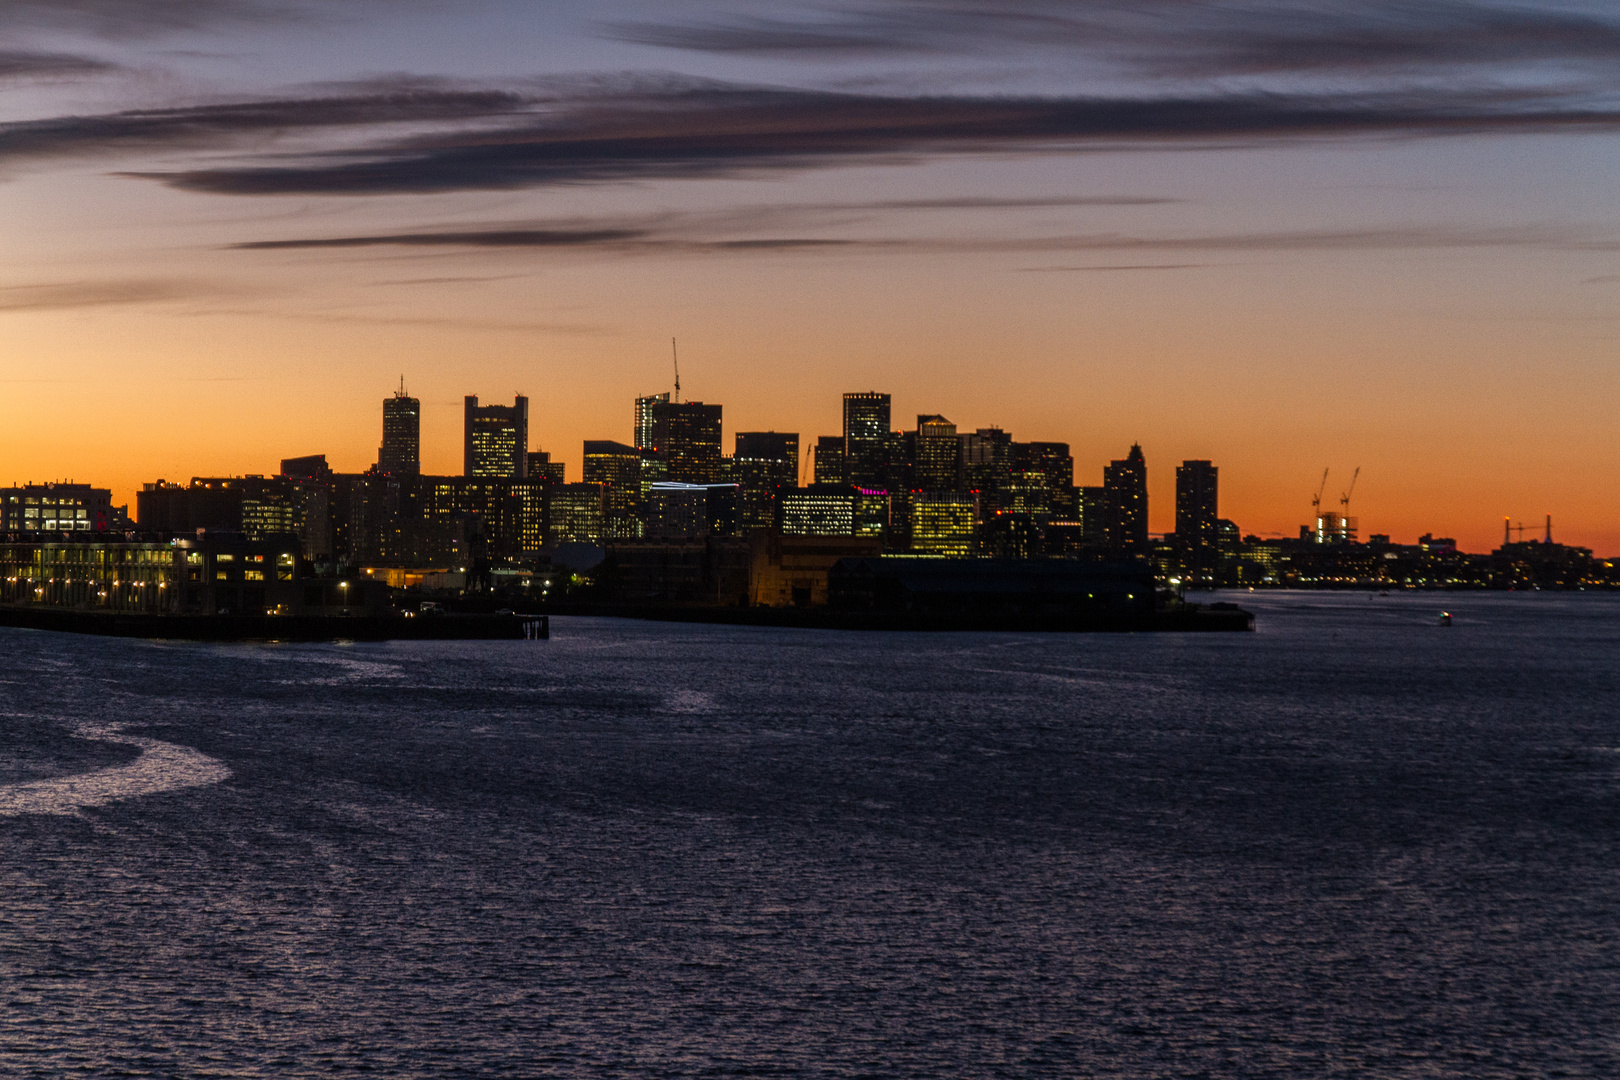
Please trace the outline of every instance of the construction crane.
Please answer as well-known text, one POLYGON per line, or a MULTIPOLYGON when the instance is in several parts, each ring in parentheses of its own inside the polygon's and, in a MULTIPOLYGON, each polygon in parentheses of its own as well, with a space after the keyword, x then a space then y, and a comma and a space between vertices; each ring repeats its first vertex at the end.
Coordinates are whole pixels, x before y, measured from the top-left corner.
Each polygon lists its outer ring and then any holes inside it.
POLYGON ((680 385, 678 361, 678 352, 676 346, 676 339, 672 336, 672 356, 674 363, 674 402, 678 404, 680 401, 680 385))
POLYGON ((1347 518, 1350 500, 1357 480, 1359 476, 1359 466, 1353 471, 1352 481, 1347 490, 1341 494, 1340 502, 1341 508, 1341 516, 1347 518))
POLYGON ((1321 500, 1329 473, 1329 469, 1325 467, 1318 491, 1312 498, 1311 503, 1313 510, 1312 516, 1319 524, 1320 520, 1320 506, 1321 500))

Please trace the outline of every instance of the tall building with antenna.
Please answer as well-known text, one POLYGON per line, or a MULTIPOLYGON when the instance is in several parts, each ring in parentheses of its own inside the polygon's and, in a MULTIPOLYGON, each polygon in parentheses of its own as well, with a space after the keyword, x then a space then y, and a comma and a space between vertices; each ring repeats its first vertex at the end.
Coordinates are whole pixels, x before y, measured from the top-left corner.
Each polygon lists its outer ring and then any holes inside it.
POLYGON ((398 476, 415 476, 420 474, 420 401, 407 395, 402 375, 399 389, 383 403, 383 435, 377 463, 378 472, 398 476))

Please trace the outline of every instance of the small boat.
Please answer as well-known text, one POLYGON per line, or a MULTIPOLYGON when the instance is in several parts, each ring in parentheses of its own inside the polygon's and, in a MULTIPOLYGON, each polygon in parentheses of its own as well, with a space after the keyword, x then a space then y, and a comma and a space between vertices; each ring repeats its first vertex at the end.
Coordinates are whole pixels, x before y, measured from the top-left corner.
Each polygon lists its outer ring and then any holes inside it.
POLYGON ((1453 618, 1450 612, 1443 612, 1440 615, 1440 625, 1447 627, 1452 626, 1453 618))

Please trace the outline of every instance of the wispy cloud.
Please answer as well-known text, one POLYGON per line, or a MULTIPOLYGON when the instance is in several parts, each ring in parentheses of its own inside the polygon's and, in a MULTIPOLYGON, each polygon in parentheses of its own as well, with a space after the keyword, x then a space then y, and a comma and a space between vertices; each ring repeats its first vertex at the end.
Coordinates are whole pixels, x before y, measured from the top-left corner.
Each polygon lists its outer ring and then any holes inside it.
MULTIPOLYGON (((942 155, 1063 152, 1123 145, 1228 145, 1283 139, 1620 129, 1620 110, 1539 92, 1416 91, 1385 95, 1253 93, 1151 98, 943 97, 872 95, 687 82, 614 88, 595 83, 583 97, 548 101, 520 121, 416 136, 314 155, 293 163, 255 164, 145 174, 182 190, 234 195, 431 193, 674 178, 727 177, 875 160, 904 161, 942 155)), ((113 118, 108 138, 196 137, 192 123, 228 131, 268 129, 246 105, 242 117, 208 111, 193 117, 113 118)), ((61 134, 48 122, 0 131, 0 152, 95 138, 95 123, 75 120, 61 134)), ((296 104, 278 103, 264 111, 295 125, 296 104)), ((323 106, 331 124, 345 124, 341 100, 323 106)), ((444 107, 495 110, 456 99, 444 107)))
POLYGON ((56 156, 89 154, 102 155, 193 147, 221 147, 247 137, 265 137, 338 128, 374 128, 381 125, 475 120, 510 114, 525 105, 525 98, 512 92, 495 90, 461 90, 404 83, 398 85, 366 86, 358 92, 317 97, 286 98, 80 116, 68 116, 0 124, 0 163, 56 156))
POLYGON ((840 56, 991 55, 1042 49, 1132 64, 1143 74, 1203 76, 1265 72, 1386 72, 1474 65, 1605 64, 1620 57, 1620 19, 1611 5, 1441 0, 1275 0, 1266 4, 1240 0, 1007 0, 992 4, 950 0, 871 0, 834 7, 800 9, 788 17, 773 9, 763 14, 742 4, 712 15, 603 21, 602 33, 620 40, 687 51, 810 59, 840 56))
POLYGON ((10 49, 0 49, 0 79, 48 79, 99 75, 119 70, 119 65, 91 57, 53 52, 45 52, 10 49))
MULTIPOLYGON (((378 247, 608 250, 628 254, 727 252, 853 251, 903 253, 1207 252, 1366 251, 1517 248, 1557 251, 1620 251, 1620 237, 1583 228, 1542 225, 1484 228, 1443 225, 1412 225, 1151 236, 1111 233, 1021 237, 847 237, 766 236, 738 237, 706 235, 701 219, 671 220, 662 226, 624 224, 594 228, 468 229, 249 241, 231 247, 248 251, 346 249, 378 247)), ((1205 264, 1182 263, 1079 265, 1025 268, 1031 271, 1111 271, 1192 269, 1205 264)))
POLYGON ((17 312, 70 309, 147 303, 180 299, 196 295, 199 290, 193 285, 181 282, 152 280, 129 280, 125 281, 96 281, 0 286, 0 312, 17 312))

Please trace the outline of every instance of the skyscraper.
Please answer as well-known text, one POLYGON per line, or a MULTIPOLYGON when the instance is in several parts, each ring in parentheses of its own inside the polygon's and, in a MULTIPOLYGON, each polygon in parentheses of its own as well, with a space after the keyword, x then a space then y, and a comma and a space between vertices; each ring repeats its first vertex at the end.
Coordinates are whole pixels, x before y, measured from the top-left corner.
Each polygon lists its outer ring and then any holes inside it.
POLYGON ((513 406, 480 406, 476 394, 465 397, 464 458, 464 475, 468 477, 522 479, 527 477, 528 415, 528 398, 516 395, 513 406))
POLYGON ((399 391, 383 402, 383 435, 377 463, 378 472, 399 476, 414 476, 420 474, 420 401, 406 394, 402 377, 399 391))
POLYGON ((721 457, 722 405, 699 402, 674 402, 655 400, 651 406, 652 446, 664 454, 667 461, 669 482, 692 484, 713 484, 721 482, 722 462, 721 457))
POLYGON ((743 531, 774 527, 779 493, 797 486, 799 453, 797 433, 755 432, 738 432, 735 437, 735 452, 731 460, 731 479, 738 485, 740 526, 743 531))
POLYGON ((644 450, 610 440, 586 440, 583 445, 582 475, 585 482, 602 485, 604 492, 604 535, 610 538, 633 538, 642 534, 639 519, 642 507, 642 461, 644 450))
POLYGON ((848 478, 847 459, 845 451, 845 441, 842 437, 832 436, 820 436, 814 449, 814 483, 846 485, 848 478))
POLYGON ((919 415, 915 441, 914 483, 918 489, 926 491, 948 491, 957 489, 959 469, 959 445, 955 425, 941 415, 919 415))
POLYGON ((656 449, 655 423, 653 413, 654 406, 660 404, 668 404, 670 400, 670 393, 638 397, 635 404, 633 444, 636 448, 649 449, 656 449))
POLYGON ((843 400, 843 429, 845 448, 845 466, 848 483, 868 489, 883 489, 887 482, 888 439, 890 434, 890 395, 876 392, 844 393, 843 400))
POLYGON ((1185 570, 1195 583, 1208 583, 1217 565, 1219 528, 1218 501, 1218 470, 1209 460, 1186 460, 1176 470, 1175 532, 1177 544, 1182 550, 1185 570))
POLYGON ((1104 470, 1104 487, 1107 497, 1106 541, 1111 548, 1126 554, 1146 554, 1148 549, 1148 508, 1145 458, 1139 445, 1134 443, 1126 459, 1112 461, 1104 470))

